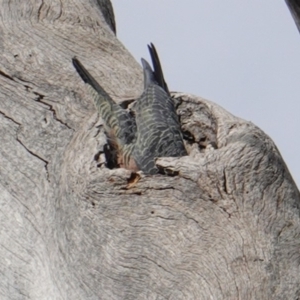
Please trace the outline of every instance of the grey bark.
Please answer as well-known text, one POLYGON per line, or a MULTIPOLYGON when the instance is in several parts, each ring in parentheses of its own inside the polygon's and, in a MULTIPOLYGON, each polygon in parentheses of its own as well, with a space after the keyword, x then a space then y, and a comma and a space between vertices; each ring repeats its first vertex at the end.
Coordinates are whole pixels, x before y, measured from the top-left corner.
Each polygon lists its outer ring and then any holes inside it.
POLYGON ((175 176, 159 175, 147 176, 122 169, 109 169, 105 167, 103 149, 106 140, 102 124, 84 84, 72 67, 71 58, 76 55, 117 102, 135 98, 143 91, 141 68, 115 36, 112 18, 113 14, 109 1, 64 0, 34 1, 2 1, 0 8, 0 47, 1 51, 0 76, 0 129, 1 133, 0 164, 0 299, 258 299, 298 299, 300 295, 300 245, 299 192, 278 150, 270 138, 252 123, 239 119, 213 103, 198 97, 181 93, 174 94, 186 141, 189 156, 180 158, 158 158, 157 164, 175 176))

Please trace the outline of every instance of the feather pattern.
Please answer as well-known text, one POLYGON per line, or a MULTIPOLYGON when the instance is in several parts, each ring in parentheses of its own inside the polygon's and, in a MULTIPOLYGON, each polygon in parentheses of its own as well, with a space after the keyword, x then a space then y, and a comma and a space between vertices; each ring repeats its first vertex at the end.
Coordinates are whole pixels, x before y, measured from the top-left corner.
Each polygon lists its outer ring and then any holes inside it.
POLYGON ((154 72, 146 60, 142 59, 142 63, 144 72, 144 90, 142 94, 136 101, 132 108, 134 111, 134 117, 126 110, 114 102, 111 98, 84 67, 76 57, 73 58, 73 65, 84 82, 88 84, 101 117, 103 118, 108 136, 118 153, 118 161, 120 166, 136 171, 141 170, 147 174, 154 174, 158 172, 155 162, 155 158, 164 156, 177 157, 187 155, 184 145, 179 121, 174 103, 170 95, 169 90, 164 78, 160 62, 155 48, 153 44, 148 46, 154 68, 154 72))

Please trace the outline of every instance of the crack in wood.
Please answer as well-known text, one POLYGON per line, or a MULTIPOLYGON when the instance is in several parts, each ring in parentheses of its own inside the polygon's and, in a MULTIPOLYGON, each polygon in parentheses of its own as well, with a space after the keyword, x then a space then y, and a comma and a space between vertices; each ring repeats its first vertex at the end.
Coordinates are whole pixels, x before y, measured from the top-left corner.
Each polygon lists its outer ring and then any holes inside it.
POLYGON ((0 71, 0 75, 4 77, 9 79, 10 80, 15 81, 13 78, 1 70, 0 71))
POLYGON ((74 130, 73 128, 72 128, 66 123, 61 120, 57 117, 56 112, 52 105, 44 101, 43 100, 45 96, 45 95, 39 93, 34 91, 31 92, 36 95, 37 95, 37 98, 34 100, 36 101, 43 104, 48 107, 48 109, 52 112, 54 119, 60 123, 65 126, 69 129, 74 130))
POLYGON ((38 20, 42 19, 41 18, 41 12, 43 5, 44 7, 44 2, 43 0, 40 6, 39 6, 37 14, 38 20))
MULTIPOLYGON (((25 88, 25 89, 27 92, 31 92, 38 97, 34 100, 36 101, 43 104, 48 107, 48 109, 52 112, 54 119, 60 123, 65 126, 69 129, 74 130, 73 128, 72 128, 66 123, 61 120, 57 117, 56 112, 52 105, 44 101, 43 100, 45 96, 45 95, 42 94, 33 90, 33 87, 24 83, 30 83, 31 85, 35 85, 34 84, 18 77, 16 77, 25 88)), ((13 78, 8 75, 4 73, 0 70, 0 75, 2 75, 14 81, 15 81, 13 78)))
POLYGON ((21 126, 21 123, 20 123, 16 121, 12 118, 8 116, 4 113, 1 111, 0 110, 0 114, 4 116, 4 117, 8 119, 19 126, 21 126))
POLYGON ((45 166, 44 165, 46 172, 46 178, 49 183, 50 181, 48 167, 49 162, 48 161, 44 159, 40 156, 35 153, 27 148, 22 142, 17 135, 16 139, 18 143, 19 142, 26 150, 28 152, 35 157, 39 159, 44 162, 45 166))
POLYGON ((223 184, 223 188, 226 194, 229 194, 227 187, 227 177, 225 169, 223 171, 223 177, 224 179, 223 184))
POLYGON ((59 6, 60 10, 58 15, 59 16, 52 21, 55 21, 61 18, 63 10, 63 2, 64 1, 60 0, 60 8, 59 6))
MULTIPOLYGON (((49 162, 44 159, 33 152, 26 147, 20 140, 18 136, 16 137, 17 142, 18 142, 32 155, 43 161, 45 163, 46 177, 48 182, 50 182, 49 176, 48 167, 49 162)), ((6 114, 1 111, 0 110, 0 114, 4 116, 6 118, 14 123, 19 126, 18 128, 20 128, 21 125, 22 124, 16 121, 12 118, 7 116, 6 114)), ((19 129, 17 131, 17 135, 18 135, 18 131, 19 129)))

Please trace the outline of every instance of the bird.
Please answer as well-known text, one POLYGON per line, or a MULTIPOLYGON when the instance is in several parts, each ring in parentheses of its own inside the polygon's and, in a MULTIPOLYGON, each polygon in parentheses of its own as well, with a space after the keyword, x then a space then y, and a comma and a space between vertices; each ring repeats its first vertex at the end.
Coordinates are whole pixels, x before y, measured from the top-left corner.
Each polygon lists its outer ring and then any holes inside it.
POLYGON ((173 99, 172 99, 167 85, 165 81, 160 62, 155 46, 151 43, 148 47, 153 66, 153 71, 150 65, 145 59, 141 59, 144 77, 144 89, 142 94, 134 103, 131 108, 131 112, 123 108, 112 100, 112 99, 80 62, 77 57, 73 57, 72 62, 76 70, 82 79, 88 86, 100 115, 104 122, 107 135, 110 144, 116 153, 118 166, 135 172, 142 171, 146 174, 152 175, 156 174, 160 171, 155 164, 155 159, 159 157, 179 157, 187 155, 183 140, 180 124, 173 99))
POLYGON ((154 174, 158 172, 155 162, 155 158, 160 157, 179 157, 187 155, 183 140, 180 124, 173 99, 172 99, 167 85, 165 81, 161 65, 155 46, 151 43, 148 47, 154 70, 145 59, 141 58, 144 75, 144 90, 142 94, 132 107, 136 116, 137 134, 136 146, 134 150, 136 157, 139 157, 139 162, 149 174, 154 174))
POLYGON ((74 67, 82 79, 88 86, 91 94, 94 100, 95 105, 104 121, 104 126, 111 148, 115 151, 117 158, 117 162, 119 166, 133 171, 137 171, 139 170, 134 159, 130 155, 134 146, 134 142, 136 135, 136 126, 134 117, 129 112, 113 101, 111 97, 107 93, 98 83, 90 73, 86 69, 78 59, 75 56, 72 60, 74 67))
POLYGON ((148 45, 147 44, 150 55, 153 67, 154 68, 153 75, 158 85, 164 89, 166 93, 170 96, 170 93, 167 85, 165 81, 161 65, 156 49, 152 42, 150 45, 148 45))

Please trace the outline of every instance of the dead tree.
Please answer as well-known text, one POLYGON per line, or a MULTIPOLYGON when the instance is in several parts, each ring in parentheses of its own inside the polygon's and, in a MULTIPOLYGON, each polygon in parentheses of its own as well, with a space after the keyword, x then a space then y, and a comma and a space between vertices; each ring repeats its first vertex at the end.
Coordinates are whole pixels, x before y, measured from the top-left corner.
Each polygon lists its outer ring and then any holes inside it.
POLYGON ((105 166, 103 150, 106 140, 102 122, 84 85, 71 64, 71 58, 76 54, 114 100, 125 105, 140 95, 143 85, 141 68, 116 37, 113 13, 109 0, 46 0, 42 1, 24 0, 3 1, 1 6, 0 35, 1 58, 0 67, 0 129, 1 133, 0 164, 0 299, 276 299, 300 299, 300 245, 299 192, 284 162, 272 140, 252 123, 239 119, 212 102, 184 93, 174 94, 189 156, 178 158, 158 158, 157 165, 173 176, 159 175, 147 176, 120 168, 110 169, 105 166))

